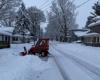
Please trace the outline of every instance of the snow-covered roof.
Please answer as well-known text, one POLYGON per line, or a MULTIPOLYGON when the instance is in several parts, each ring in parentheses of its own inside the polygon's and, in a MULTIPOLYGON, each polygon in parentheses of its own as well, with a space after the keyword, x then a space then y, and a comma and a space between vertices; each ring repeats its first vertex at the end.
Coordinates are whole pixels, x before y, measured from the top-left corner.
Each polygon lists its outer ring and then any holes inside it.
POLYGON ((88 27, 92 27, 95 26, 100 25, 100 16, 97 16, 92 19, 94 22, 88 25, 88 27))
MULTIPOLYGON (((24 35, 17 34, 11 35, 14 37, 18 37, 22 38, 23 36, 24 35)), ((25 35, 24 37, 27 38, 31 38, 33 36, 25 35)))
POLYGON ((14 29, 13 27, 0 27, 0 34, 8 35, 11 36, 14 29))
POLYGON ((96 21, 98 22, 94 22, 88 25, 88 27, 92 27, 98 25, 100 25, 100 20, 96 21))
POLYGON ((76 31, 74 32, 77 37, 88 36, 100 36, 100 34, 98 33, 92 32, 94 33, 89 33, 89 31, 83 31, 85 32, 80 31, 76 31))
POLYGON ((18 34, 15 34, 11 36, 15 37, 22 37, 22 35, 18 34))
POLYGON ((80 37, 85 35, 89 32, 87 31, 76 31, 74 32, 76 36, 80 37))
POLYGON ((100 34, 98 33, 88 33, 83 36, 100 36, 100 34))
MULTIPOLYGON (((18 34, 13 34, 15 35, 12 34, 14 29, 14 27, 0 27, 0 34, 11 36, 16 37, 23 37, 22 35, 18 34)), ((30 37, 29 34, 30 34, 27 30, 26 36, 24 37, 28 38, 30 37)))
POLYGON ((96 21, 100 20, 100 16, 96 16, 96 17, 92 19, 95 21, 96 21))

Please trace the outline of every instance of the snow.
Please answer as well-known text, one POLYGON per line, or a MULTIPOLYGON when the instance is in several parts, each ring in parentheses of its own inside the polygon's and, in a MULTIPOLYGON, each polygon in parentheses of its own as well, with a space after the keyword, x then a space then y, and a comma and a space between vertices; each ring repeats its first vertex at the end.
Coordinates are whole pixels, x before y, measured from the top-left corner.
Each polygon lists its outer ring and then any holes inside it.
POLYGON ((69 77, 70 80, 100 80, 100 49, 99 47, 95 47, 87 46, 81 44, 75 43, 62 43, 56 42, 55 45, 53 41, 51 48, 50 49, 52 55, 54 55, 57 62, 58 63, 59 63, 61 68, 63 71, 64 74, 65 72, 64 77, 65 75, 69 77))
POLYGON ((98 25, 100 25, 100 16, 97 16, 91 20, 95 21, 93 22, 92 23, 88 25, 88 27, 92 27, 98 25))
POLYGON ((0 49, 0 80, 100 80, 100 48, 98 47, 84 46, 86 45, 75 43, 66 43, 54 41, 52 43, 50 40, 50 47, 49 51, 51 55, 49 58, 40 58, 36 56, 32 55, 20 56, 19 53, 23 51, 23 48, 25 45, 28 50, 31 47, 32 43, 20 44, 12 44, 11 47, 12 48, 0 49))
POLYGON ((56 68, 56 64, 54 63, 52 58, 50 58, 46 61, 43 60, 36 56, 30 55, 25 56, 21 56, 20 57, 19 52, 23 51, 23 47, 26 46, 27 48, 27 49, 31 47, 32 44, 12 44, 12 47, 9 49, 1 49, 0 52, 0 80, 63 80, 63 79, 57 67, 56 68))
POLYGON ((86 35, 87 35, 88 31, 76 31, 74 32, 76 36, 80 37, 86 35))
MULTIPOLYGON (((12 35, 14 28, 15 27, 0 27, 0 34, 2 34, 10 36, 18 37, 22 37, 22 35, 18 34, 16 34, 12 35)), ((27 32, 26 35, 28 35, 24 37, 28 38, 32 36, 29 36, 30 32, 29 31, 25 31, 27 32)))
POLYGON ((63 44, 59 44, 58 48, 61 49, 63 49, 64 52, 69 51, 66 53, 70 52, 69 53, 82 59, 85 61, 90 63, 100 68, 100 48, 98 47, 85 46, 85 45, 73 43, 74 44, 65 44, 67 45, 63 44))
POLYGON ((14 29, 13 27, 0 27, 0 33, 3 34, 11 36, 14 29))
MULTIPOLYGON (((15 34, 11 36, 15 37, 19 37, 19 38, 23 37, 23 36, 19 34, 15 34)), ((25 37, 26 37, 26 36, 25 35, 25 37)))
POLYGON ((74 32, 77 37, 88 36, 99 36, 100 34, 98 33, 94 33, 96 32, 89 33, 89 31, 74 31, 74 32))
POLYGON ((92 27, 95 26, 100 25, 100 20, 96 21, 98 22, 94 22, 88 25, 88 27, 92 27))
MULTIPOLYGON (((68 80, 93 80, 88 76, 86 75, 88 74, 84 74, 86 73, 82 71, 78 66, 74 65, 72 61, 68 59, 64 56, 60 55, 57 51, 51 50, 56 53, 55 56, 59 56, 57 59, 58 62, 61 66, 62 70, 64 73, 64 75, 68 77, 68 80), (61 58, 62 59, 59 58, 60 56, 61 58), (83 77, 85 78, 82 78, 83 77)), ((65 80, 67 79, 66 77, 65 80)))
POLYGON ((100 36, 100 34, 99 33, 91 32, 93 33, 88 33, 82 36, 100 36))
POLYGON ((100 34, 95 32, 89 33, 89 31, 76 31, 74 32, 77 37, 88 36, 97 36, 98 35, 99 37, 100 34))
POLYGON ((96 21, 100 20, 100 16, 96 16, 96 17, 92 19, 96 21))

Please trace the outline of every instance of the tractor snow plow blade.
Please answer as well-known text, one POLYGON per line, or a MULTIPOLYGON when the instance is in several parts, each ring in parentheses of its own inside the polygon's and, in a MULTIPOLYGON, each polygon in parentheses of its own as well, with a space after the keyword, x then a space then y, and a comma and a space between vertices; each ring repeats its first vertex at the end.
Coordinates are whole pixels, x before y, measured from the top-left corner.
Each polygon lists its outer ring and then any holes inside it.
POLYGON ((24 52, 20 52, 20 56, 25 56, 27 54, 24 52))

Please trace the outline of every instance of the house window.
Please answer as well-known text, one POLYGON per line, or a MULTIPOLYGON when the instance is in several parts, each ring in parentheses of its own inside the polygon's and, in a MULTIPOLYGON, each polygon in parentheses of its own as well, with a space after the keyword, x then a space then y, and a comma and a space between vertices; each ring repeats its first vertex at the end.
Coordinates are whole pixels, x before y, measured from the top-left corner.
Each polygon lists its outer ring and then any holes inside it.
POLYGON ((5 36, 5 41, 8 41, 8 36, 5 36))
POLYGON ((97 42, 96 41, 96 37, 93 38, 93 43, 97 42))
POLYGON ((13 37, 13 41, 18 41, 18 38, 17 37, 13 37))
POLYGON ((100 42, 100 36, 99 38, 99 44, 100 42))
POLYGON ((0 35, 0 41, 2 41, 2 35, 0 35))
POLYGON ((4 35, 2 35, 2 41, 4 41, 4 35))
POLYGON ((97 37, 97 43, 99 43, 99 37, 97 37))
POLYGON ((89 43, 93 43, 93 37, 92 36, 90 40, 92 41, 89 43))
POLYGON ((6 41, 6 36, 4 36, 4 41, 6 41))

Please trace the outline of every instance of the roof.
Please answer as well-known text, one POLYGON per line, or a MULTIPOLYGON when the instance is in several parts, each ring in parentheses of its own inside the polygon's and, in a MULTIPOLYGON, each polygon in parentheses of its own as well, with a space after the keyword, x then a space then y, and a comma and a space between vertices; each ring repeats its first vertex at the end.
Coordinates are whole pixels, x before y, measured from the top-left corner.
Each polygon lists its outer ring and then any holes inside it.
POLYGON ((88 31, 90 29, 71 29, 71 31, 88 31))
MULTIPOLYGON (((14 27, 0 27, 0 34, 11 36, 18 37, 23 37, 22 35, 18 34, 13 34, 15 35, 12 34, 14 29, 14 27)), ((31 34, 29 32, 25 33, 27 34, 25 37, 27 38, 32 37, 28 35, 31 34)))
POLYGON ((95 26, 100 25, 100 16, 97 16, 92 19, 94 22, 92 22, 92 23, 88 25, 88 27, 92 27, 95 26))
POLYGON ((96 32, 89 33, 89 31, 83 31, 85 32, 77 31, 75 32, 74 32, 77 37, 88 36, 100 36, 100 34, 98 33, 94 33, 96 32))
POLYGON ((14 29, 13 27, 0 27, 0 34, 8 35, 11 36, 14 29))
MULTIPOLYGON (((19 34, 15 34, 11 36, 15 37, 19 37, 22 38, 24 36, 19 34)), ((25 35, 24 37, 26 38, 30 38, 34 36, 25 35)))
POLYGON ((85 35, 89 32, 87 31, 74 31, 74 34, 78 37, 80 37, 85 35))
POLYGON ((100 34, 98 33, 88 33, 83 36, 100 36, 100 34))
POLYGON ((97 16, 92 19, 95 21, 96 21, 100 20, 100 16, 97 16))
POLYGON ((94 22, 88 25, 88 27, 92 27, 95 26, 100 25, 100 20, 96 22, 94 22))
POLYGON ((22 35, 16 34, 11 35, 14 37, 22 37, 22 35))

